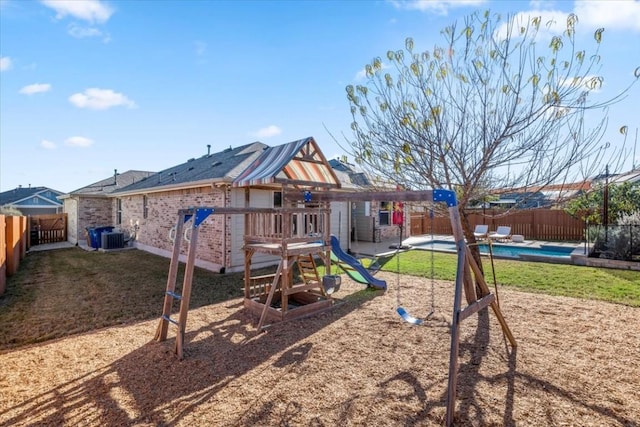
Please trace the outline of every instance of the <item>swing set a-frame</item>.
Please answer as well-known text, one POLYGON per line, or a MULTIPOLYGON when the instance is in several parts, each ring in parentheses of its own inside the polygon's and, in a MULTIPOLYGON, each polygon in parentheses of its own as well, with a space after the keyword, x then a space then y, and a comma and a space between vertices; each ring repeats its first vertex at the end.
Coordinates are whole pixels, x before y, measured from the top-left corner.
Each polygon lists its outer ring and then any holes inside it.
MULTIPOLYGON (((366 192, 321 191, 287 192, 282 199, 293 204, 308 206, 309 213, 315 207, 326 206, 318 210, 325 219, 319 227, 315 227, 311 236, 315 253, 325 257, 326 265, 330 265, 330 236, 327 205, 333 201, 349 202, 354 201, 422 202, 446 203, 456 245, 457 261, 451 329, 451 340, 447 391, 446 426, 452 425, 455 408, 460 332, 461 322, 483 309, 491 307, 501 327, 503 333, 513 349, 517 345, 497 302, 495 294, 491 293, 481 269, 473 257, 465 239, 455 192, 448 190, 429 190, 425 191, 388 191, 366 192), (462 308, 463 292, 467 305, 462 308)), ((180 238, 175 241, 163 312, 156 334, 155 339, 161 342, 167 338, 167 330, 170 323, 178 326, 176 341, 176 353, 182 358, 182 353, 195 259, 197 237, 200 224, 211 214, 245 214, 245 226, 251 224, 252 215, 268 213, 284 219, 283 213, 291 215, 290 208, 264 210, 256 208, 194 208, 179 211, 176 236, 180 236, 186 223, 190 223, 191 235, 181 296, 175 293, 178 258, 180 250, 180 238), (174 320, 170 317, 173 298, 181 300, 179 320, 174 320)), ((307 242, 297 242, 288 246, 285 241, 279 249, 282 253, 282 259, 272 283, 265 286, 269 291, 259 324, 261 330, 269 309, 279 278, 284 281, 279 287, 284 302, 288 293, 296 292, 291 284, 287 285, 288 270, 293 262, 300 261, 300 256, 309 249, 307 242)), ((250 237, 245 230, 245 257, 248 261, 245 266, 245 290, 250 286, 250 260, 254 251, 271 245, 247 244, 247 238, 256 240, 256 236, 250 237)), ((314 284, 303 284, 300 290, 307 291, 313 288, 314 284)), ((273 224, 273 221, 259 221, 265 224, 273 224)), ((281 225, 288 226, 281 218, 281 225)), ((316 273, 315 282, 320 281, 316 273)), ((323 304, 321 310, 329 307, 323 304)), ((331 296, 324 295, 329 301, 331 296)), ((412 317, 405 311, 407 318, 412 317)), ((312 313, 308 309, 304 314, 312 313)), ((315 215, 316 223, 319 217, 315 215)))

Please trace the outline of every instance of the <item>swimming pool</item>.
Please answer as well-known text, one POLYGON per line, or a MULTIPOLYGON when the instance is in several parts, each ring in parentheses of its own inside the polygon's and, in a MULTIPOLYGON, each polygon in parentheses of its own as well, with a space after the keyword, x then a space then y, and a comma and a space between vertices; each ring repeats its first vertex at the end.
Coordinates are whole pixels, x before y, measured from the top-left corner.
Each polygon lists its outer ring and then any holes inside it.
MULTIPOLYGON (((534 247, 511 245, 513 244, 492 244, 492 252, 494 257, 501 258, 532 260, 551 261, 567 263, 571 263, 571 254, 575 248, 562 246, 544 245, 534 247)), ((455 242, 435 240, 412 245, 412 248, 420 250, 431 250, 449 252, 455 252, 455 242)), ((489 249, 487 244, 479 244, 481 254, 488 255, 489 249)))

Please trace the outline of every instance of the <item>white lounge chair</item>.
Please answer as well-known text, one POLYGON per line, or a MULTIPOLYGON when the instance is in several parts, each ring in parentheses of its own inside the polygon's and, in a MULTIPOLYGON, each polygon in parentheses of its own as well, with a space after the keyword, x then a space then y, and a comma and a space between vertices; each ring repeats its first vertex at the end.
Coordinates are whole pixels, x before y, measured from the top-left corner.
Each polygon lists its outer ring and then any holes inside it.
POLYGON ((482 239, 487 238, 488 232, 488 225, 484 224, 479 224, 475 226, 474 235, 477 240, 478 239, 482 239))
POLYGON ((490 233, 489 236, 490 239, 502 242, 510 240, 511 236, 511 227, 509 226, 498 226, 498 227, 495 232, 490 233))

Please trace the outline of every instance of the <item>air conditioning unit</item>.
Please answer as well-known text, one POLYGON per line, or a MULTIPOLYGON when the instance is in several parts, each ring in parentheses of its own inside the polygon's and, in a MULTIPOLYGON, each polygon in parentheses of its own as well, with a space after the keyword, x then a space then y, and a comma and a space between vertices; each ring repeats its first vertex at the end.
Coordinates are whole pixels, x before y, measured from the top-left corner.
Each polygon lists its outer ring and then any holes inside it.
POLYGON ((121 232, 109 232, 101 234, 101 249, 115 249, 124 248, 124 234, 121 232))

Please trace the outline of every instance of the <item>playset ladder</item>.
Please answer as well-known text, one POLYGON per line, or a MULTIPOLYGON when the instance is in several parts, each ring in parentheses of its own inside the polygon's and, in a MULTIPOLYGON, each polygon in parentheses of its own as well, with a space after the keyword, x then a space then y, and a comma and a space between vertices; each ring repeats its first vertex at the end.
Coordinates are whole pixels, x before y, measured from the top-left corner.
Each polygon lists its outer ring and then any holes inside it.
POLYGON ((301 254, 296 256, 287 256, 280 261, 263 308, 257 328, 260 331, 263 327, 267 318, 267 313, 270 307, 277 289, 281 290, 281 311, 288 311, 289 296, 300 292, 304 292, 317 288, 323 296, 327 296, 317 271, 317 268, 312 254, 301 254), (298 267, 302 283, 293 285, 292 281, 291 268, 295 261, 298 267), (281 285, 278 286, 279 280, 281 285))
POLYGON ((287 292, 292 293, 309 290, 317 288, 321 291, 323 296, 326 296, 324 289, 321 283, 321 280, 318 273, 315 261, 312 254, 302 254, 297 257, 297 263, 300 274, 300 278, 303 284, 294 286, 287 292))
POLYGON ((212 213, 213 209, 187 209, 179 211, 177 223, 175 227, 175 238, 165 294, 163 309, 154 339, 158 341, 166 341, 169 323, 177 327, 175 347, 175 352, 179 358, 183 359, 184 338, 191 293, 199 228, 200 224, 212 213), (181 248, 183 239, 188 243, 187 257, 181 293, 176 292, 176 286, 181 248), (181 301, 177 320, 171 317, 174 301, 181 301), (190 238, 187 239, 185 231, 190 231, 190 238), (184 226, 188 223, 188 229, 184 226))

